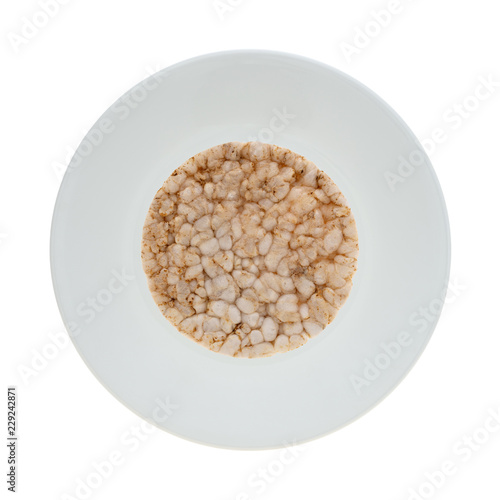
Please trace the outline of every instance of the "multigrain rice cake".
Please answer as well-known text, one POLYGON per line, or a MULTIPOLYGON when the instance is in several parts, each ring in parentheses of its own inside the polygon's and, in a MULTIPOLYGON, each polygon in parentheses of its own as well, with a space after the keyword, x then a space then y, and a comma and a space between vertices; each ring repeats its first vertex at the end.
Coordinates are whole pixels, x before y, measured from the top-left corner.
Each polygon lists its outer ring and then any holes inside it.
POLYGON ((349 294, 357 264, 358 238, 354 219, 343 195, 331 179, 311 162, 288 149, 258 142, 232 142, 213 147, 194 156, 174 171, 155 195, 144 224, 142 246, 142 260, 152 296, 163 314, 180 332, 213 351, 236 357, 262 357, 295 349, 322 331, 334 318, 349 294))

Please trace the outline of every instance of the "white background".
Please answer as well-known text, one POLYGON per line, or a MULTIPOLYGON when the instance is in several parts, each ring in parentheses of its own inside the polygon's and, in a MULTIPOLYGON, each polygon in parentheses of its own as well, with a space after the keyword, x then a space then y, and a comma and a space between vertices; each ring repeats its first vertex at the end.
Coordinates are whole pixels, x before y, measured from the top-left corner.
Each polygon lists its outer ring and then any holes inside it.
MULTIPOLYGON (((44 21, 39 1, 22 0, 2 3, 1 32, 2 79, 0 216, 2 384, 16 384, 19 398, 19 455, 18 498, 84 498, 85 488, 76 489, 80 481, 95 480, 87 498, 177 498, 232 499, 260 498, 439 499, 500 498, 500 424, 493 426, 489 414, 500 414, 498 300, 498 214, 500 85, 498 12, 491 0, 433 2, 429 0, 371 1, 220 0, 218 10, 211 0, 71 1, 59 2, 44 27, 25 28, 30 20, 44 21), (427 146, 447 200, 452 234, 452 284, 441 320, 428 347, 412 372, 384 402, 358 421, 332 435, 302 446, 292 463, 279 467, 279 451, 232 452, 191 443, 156 430, 137 438, 132 435, 141 422, 102 387, 81 360, 65 334, 59 315, 51 286, 49 262, 49 232, 53 206, 65 165, 88 129, 119 96, 150 73, 187 58, 208 52, 240 48, 275 49, 311 57, 336 67, 365 83, 388 102, 427 146), (122 457, 107 478, 97 477, 93 463, 107 461, 111 455, 122 457), (497 83, 482 101, 472 98, 481 77, 497 83), (439 127, 445 136, 435 147, 427 140, 439 127), (269 468, 278 473, 259 483, 251 480, 269 468), (374 22, 376 13, 391 7, 393 14, 374 22), (446 461, 454 472, 444 476, 438 472, 446 461), (458 120, 458 107, 465 103, 468 110, 458 120), (368 39, 359 34, 368 28, 368 39)), ((6 447, 0 457, 7 469, 6 447)), ((6 429, 4 409, 1 426, 6 429)))

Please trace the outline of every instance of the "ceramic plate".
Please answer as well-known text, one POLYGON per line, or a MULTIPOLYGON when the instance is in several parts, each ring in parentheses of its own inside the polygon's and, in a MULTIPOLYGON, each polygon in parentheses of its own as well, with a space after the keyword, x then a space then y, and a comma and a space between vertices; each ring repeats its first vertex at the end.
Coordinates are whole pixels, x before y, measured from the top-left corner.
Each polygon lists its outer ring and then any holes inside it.
POLYGON ((299 56, 265 51, 234 51, 201 56, 169 67, 137 85, 105 112, 80 145, 65 174, 56 203, 51 234, 51 262, 54 287, 62 317, 78 352, 101 383, 129 409, 162 429, 186 439, 215 446, 244 449, 274 448, 314 439, 339 429, 376 405, 404 378, 424 349, 438 321, 449 276, 450 242, 446 206, 433 168, 414 135, 390 107, 366 87, 332 67, 299 56), (141 234, 146 212, 157 190, 174 169, 196 153, 223 142, 259 140, 289 148, 311 160, 332 178, 347 198, 357 222, 360 251, 359 264, 351 294, 335 320, 320 335, 294 351, 262 359, 238 359, 211 352, 181 335, 162 315, 149 292, 140 257, 141 234), (430 308, 433 313, 421 316, 420 307, 430 308))

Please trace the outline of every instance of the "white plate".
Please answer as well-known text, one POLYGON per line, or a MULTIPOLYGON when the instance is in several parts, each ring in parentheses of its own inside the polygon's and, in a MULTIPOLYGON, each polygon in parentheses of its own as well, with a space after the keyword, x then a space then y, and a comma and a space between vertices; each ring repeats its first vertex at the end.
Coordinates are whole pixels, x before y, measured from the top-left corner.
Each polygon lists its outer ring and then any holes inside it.
POLYGON ((202 56, 172 66, 142 82, 106 111, 79 147, 62 182, 55 209, 51 237, 51 261, 54 286, 62 317, 82 358, 105 387, 135 413, 171 433, 201 443, 230 448, 256 449, 279 447, 286 443, 307 441, 339 429, 376 405, 403 379, 422 352, 438 320, 449 275, 450 241, 445 203, 433 168, 412 132, 386 103, 357 81, 328 66, 299 56, 265 51, 233 51, 202 56), (347 197, 357 222, 360 244, 359 267, 349 299, 335 320, 322 334, 294 352, 256 360, 233 359, 210 351, 185 338, 164 319, 149 293, 140 258, 141 232, 146 212, 157 189, 176 167, 193 155, 209 147, 228 141, 246 141, 253 137, 283 146, 307 157, 330 176, 347 197), (397 172, 402 157, 421 165, 400 170, 395 189, 391 191, 385 172, 397 172), (431 307, 431 312, 422 317, 419 307, 431 307), (172 407, 164 409, 166 399, 172 407))

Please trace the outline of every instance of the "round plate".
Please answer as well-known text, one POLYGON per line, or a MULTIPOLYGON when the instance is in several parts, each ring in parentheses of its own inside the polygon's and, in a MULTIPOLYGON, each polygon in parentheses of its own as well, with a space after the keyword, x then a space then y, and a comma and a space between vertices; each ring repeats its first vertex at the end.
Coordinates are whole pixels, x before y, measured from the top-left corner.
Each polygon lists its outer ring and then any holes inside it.
POLYGON ((437 322, 449 276, 450 254, 449 228, 444 200, 433 168, 415 136, 388 105, 357 81, 328 66, 299 56, 265 51, 232 51, 201 56, 169 67, 134 87, 102 115, 79 147, 65 174, 55 206, 51 239, 51 262, 54 287, 62 317, 79 353, 102 384, 132 411, 170 433, 201 443, 230 448, 251 449, 274 448, 318 438, 347 424, 377 404, 401 381, 423 351, 437 322), (172 171, 193 155, 219 143, 257 139, 289 148, 312 161, 332 178, 347 198, 356 220, 359 234, 360 258, 351 295, 335 320, 320 335, 295 351, 262 359, 237 359, 214 353, 182 336, 162 315, 149 292, 140 257, 141 231, 152 197, 172 171))

